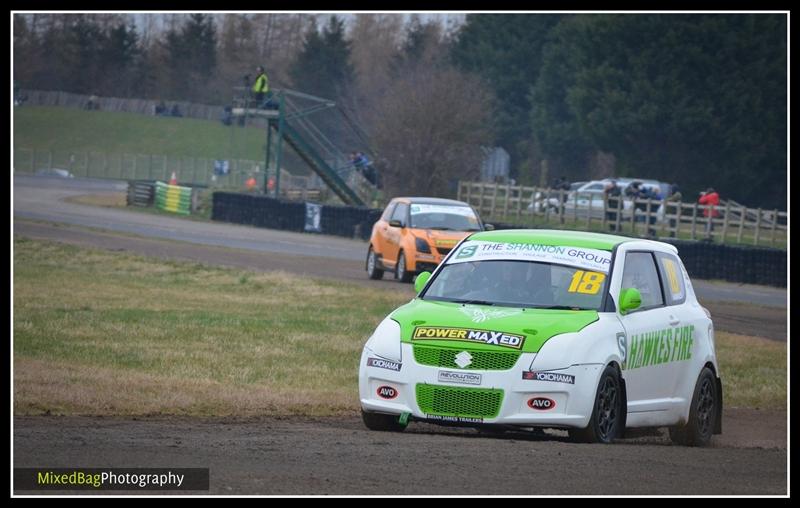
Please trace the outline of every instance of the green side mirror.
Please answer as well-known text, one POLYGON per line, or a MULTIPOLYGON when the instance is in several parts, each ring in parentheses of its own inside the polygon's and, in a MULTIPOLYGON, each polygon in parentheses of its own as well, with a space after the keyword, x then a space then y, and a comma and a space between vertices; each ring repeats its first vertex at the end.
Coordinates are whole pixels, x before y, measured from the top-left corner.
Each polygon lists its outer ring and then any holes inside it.
POLYGON ((640 307, 641 303, 641 295, 638 289, 634 288, 621 289, 620 296, 620 303, 619 305, 621 314, 625 314, 640 307))
POLYGON ((495 228, 493 224, 484 224, 484 229, 487 231, 493 231, 495 228))
POLYGON ((414 284, 415 290, 418 293, 424 288, 431 276, 431 272, 425 271, 417 275, 416 279, 414 284))

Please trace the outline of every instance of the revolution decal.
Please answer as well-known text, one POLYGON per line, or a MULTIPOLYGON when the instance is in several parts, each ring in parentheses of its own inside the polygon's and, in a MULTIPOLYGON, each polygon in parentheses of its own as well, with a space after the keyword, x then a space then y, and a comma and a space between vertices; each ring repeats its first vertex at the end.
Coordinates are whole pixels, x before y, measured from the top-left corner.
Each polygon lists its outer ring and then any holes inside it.
POLYGON ((381 368, 396 371, 400 371, 402 367, 402 363, 382 359, 378 358, 371 358, 373 357, 367 359, 367 366, 381 368))
POLYGON ((482 381, 482 375, 480 374, 448 371, 439 371, 438 378, 439 382, 445 382, 475 385, 480 385, 482 381))
POLYGON ((521 350, 526 336, 493 331, 446 327, 436 327, 420 326, 415 328, 412 336, 412 340, 451 340, 473 342, 478 342, 486 344, 512 348, 521 350))
POLYGON ((490 260, 501 260, 534 261, 561 264, 578 267, 595 272, 609 273, 611 258, 611 252, 596 249, 523 243, 507 243, 480 241, 467 241, 462 244, 455 255, 448 260, 448 264, 490 260))
POLYGON ((664 363, 682 361, 691 359, 694 342, 694 325, 688 325, 680 327, 660 329, 640 334, 635 334, 630 337, 628 348, 628 358, 622 368, 628 370, 662 364, 664 363))

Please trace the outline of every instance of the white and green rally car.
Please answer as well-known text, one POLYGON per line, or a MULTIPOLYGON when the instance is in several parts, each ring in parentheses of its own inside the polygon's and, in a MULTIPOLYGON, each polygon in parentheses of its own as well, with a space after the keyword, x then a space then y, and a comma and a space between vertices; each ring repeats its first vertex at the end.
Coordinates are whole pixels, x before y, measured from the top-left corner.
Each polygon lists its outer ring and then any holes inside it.
POLYGON ((631 428, 669 426, 672 441, 688 445, 706 445, 714 434, 721 434, 722 390, 715 351, 713 325, 708 312, 698 303, 690 280, 675 247, 665 243, 600 234, 549 230, 507 230, 475 233, 463 240, 432 273, 422 272, 416 280, 417 297, 385 317, 365 344, 360 362, 359 389, 364 423, 372 430, 403 430, 410 420, 501 430, 511 428, 566 428, 572 438, 582 441, 609 442, 631 428))

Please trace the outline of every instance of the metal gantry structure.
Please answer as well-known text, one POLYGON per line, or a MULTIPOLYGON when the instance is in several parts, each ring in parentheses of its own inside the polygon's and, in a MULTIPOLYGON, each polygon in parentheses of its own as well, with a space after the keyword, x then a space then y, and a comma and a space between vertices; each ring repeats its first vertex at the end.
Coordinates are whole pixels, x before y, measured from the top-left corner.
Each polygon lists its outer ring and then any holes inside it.
MULTIPOLYGON (((274 189, 268 189, 268 177, 264 181, 264 193, 280 196, 280 175, 284 156, 283 147, 284 140, 296 153, 345 204, 355 206, 364 206, 375 197, 376 187, 352 167, 352 163, 345 155, 344 151, 337 146, 309 116, 338 107, 336 103, 330 100, 288 89, 275 90, 264 104, 252 104, 252 100, 247 96, 247 89, 240 88, 246 98, 236 100, 232 111, 233 117, 256 118, 266 119, 266 138, 265 171, 269 171, 271 159, 274 151, 275 169, 274 189)), ((356 128, 345 114, 348 126, 352 129, 356 128)), ((361 138, 362 132, 354 131, 361 138)))

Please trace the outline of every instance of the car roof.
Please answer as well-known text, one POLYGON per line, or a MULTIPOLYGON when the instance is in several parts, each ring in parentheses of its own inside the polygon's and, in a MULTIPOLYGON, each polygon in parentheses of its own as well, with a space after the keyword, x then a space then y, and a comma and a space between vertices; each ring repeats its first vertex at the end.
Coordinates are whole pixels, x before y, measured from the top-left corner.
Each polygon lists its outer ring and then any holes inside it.
POLYGON ((510 230, 500 230, 481 232, 476 233, 467 238, 471 240, 487 241, 505 243, 517 243, 568 246, 606 250, 612 250, 615 246, 624 242, 633 241, 637 239, 614 235, 588 232, 564 230, 530 229, 514 229, 510 230))
POLYGON ((657 180, 649 179, 638 179, 632 178, 625 177, 621 178, 606 178, 599 181, 606 182, 615 181, 618 185, 622 186, 626 186, 636 181, 640 182, 644 185, 652 186, 656 186, 669 185, 665 182, 661 182, 657 180))
POLYGON ((600 233, 566 230, 529 229, 510 229, 476 232, 464 240, 471 240, 504 243, 516 243, 574 247, 604 250, 612 250, 617 246, 623 243, 629 244, 631 248, 666 252, 677 254, 678 250, 674 245, 659 241, 600 233))
POLYGON ((403 202, 413 204, 435 204, 439 205, 462 206, 471 206, 464 202, 455 200, 442 198, 420 197, 398 197, 394 199, 399 202, 403 202))

